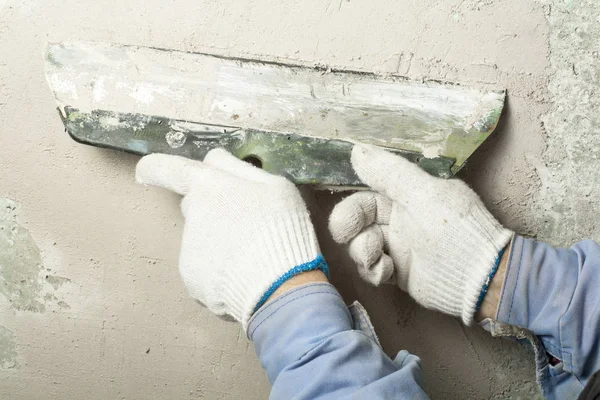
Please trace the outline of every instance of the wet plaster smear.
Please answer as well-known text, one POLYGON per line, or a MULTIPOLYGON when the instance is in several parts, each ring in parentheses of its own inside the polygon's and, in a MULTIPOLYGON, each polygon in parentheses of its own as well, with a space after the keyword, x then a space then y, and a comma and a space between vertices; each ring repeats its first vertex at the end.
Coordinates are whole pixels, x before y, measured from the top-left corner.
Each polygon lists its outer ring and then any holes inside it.
MULTIPOLYGON (((599 145, 597 45, 600 5, 592 1, 456 0, 389 1, 385 0, 286 0, 162 1, 130 0, 91 2, 68 0, 0 0, 0 323, 0 399, 75 398, 98 399, 265 399, 270 389, 251 346, 237 325, 216 319, 187 296, 176 267, 182 227, 177 195, 136 185, 132 176, 137 157, 77 145, 65 134, 44 79, 42 56, 46 41, 95 40, 297 62, 403 75, 416 79, 444 79, 482 87, 505 87, 508 91, 508 107, 496 135, 477 152, 463 174, 502 223, 520 233, 563 245, 582 238, 600 238, 596 220, 600 190, 597 183, 599 145)), ((369 311, 388 355, 405 348, 423 358, 426 390, 434 399, 531 398, 537 395, 530 352, 510 341, 489 338, 485 331, 464 328, 457 320, 423 310, 396 288, 376 290, 360 283, 343 248, 334 245, 325 230, 326 215, 341 195, 307 193, 326 257, 331 265, 335 282, 348 302, 358 298, 369 311)))

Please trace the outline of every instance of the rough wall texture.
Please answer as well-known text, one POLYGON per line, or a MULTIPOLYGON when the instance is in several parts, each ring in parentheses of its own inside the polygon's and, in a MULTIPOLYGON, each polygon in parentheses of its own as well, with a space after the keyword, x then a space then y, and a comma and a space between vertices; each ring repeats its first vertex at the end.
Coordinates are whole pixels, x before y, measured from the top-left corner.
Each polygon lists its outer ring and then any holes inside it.
POLYGON ((547 145, 543 158, 547 168, 541 170, 541 196, 538 206, 539 210, 540 238, 562 246, 568 246, 574 241, 589 238, 600 240, 600 226, 598 222, 598 199, 600 195, 600 176, 598 169, 600 162, 600 116, 598 112, 600 105, 600 70, 598 66, 600 61, 600 4, 596 1, 545 1, 541 2, 548 11, 550 50, 549 54, 550 64, 548 91, 552 106, 542 118, 547 145))
MULTIPOLYGON (((500 128, 476 155, 463 175, 483 197, 489 207, 509 228, 559 244, 588 236, 598 238, 594 201, 598 196, 596 169, 599 140, 596 114, 598 77, 596 67, 599 6, 592 1, 454 0, 397 1, 331 0, 283 1, 275 0, 175 1, 113 0, 86 2, 71 0, 0 0, 0 398, 22 399, 45 398, 265 399, 270 388, 247 340, 237 325, 220 321, 187 297, 176 267, 182 224, 177 195, 136 186, 132 178, 136 157, 77 145, 64 134, 43 75, 42 53, 46 41, 97 40, 283 60, 300 60, 339 67, 508 88, 510 100, 500 128)), ((532 398, 536 393, 530 353, 509 341, 491 339, 483 330, 463 328, 456 320, 422 310, 396 288, 377 290, 360 283, 343 249, 333 244, 325 231, 326 216, 340 195, 308 193, 326 256, 333 269, 334 280, 348 301, 359 299, 369 311, 388 354, 404 348, 423 357, 427 392, 434 398, 532 398)))

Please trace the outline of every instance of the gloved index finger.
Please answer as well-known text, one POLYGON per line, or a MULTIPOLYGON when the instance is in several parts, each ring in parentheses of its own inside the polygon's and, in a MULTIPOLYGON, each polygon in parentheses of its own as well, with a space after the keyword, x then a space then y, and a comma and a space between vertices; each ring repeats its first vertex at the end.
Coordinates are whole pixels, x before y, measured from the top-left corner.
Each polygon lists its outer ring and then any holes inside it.
POLYGON ((346 198, 336 205, 330 216, 329 223, 329 228, 334 240, 339 243, 346 243, 356 236, 365 228, 375 223, 380 224, 389 224, 392 206, 392 200, 380 194, 369 191, 356 193, 346 198))
POLYGON ((138 163, 136 167, 136 181, 140 184, 158 186, 173 191, 182 195, 186 195, 189 191, 193 178, 198 172, 207 168, 202 162, 193 160, 178 156, 162 154, 157 153, 144 156, 138 163))

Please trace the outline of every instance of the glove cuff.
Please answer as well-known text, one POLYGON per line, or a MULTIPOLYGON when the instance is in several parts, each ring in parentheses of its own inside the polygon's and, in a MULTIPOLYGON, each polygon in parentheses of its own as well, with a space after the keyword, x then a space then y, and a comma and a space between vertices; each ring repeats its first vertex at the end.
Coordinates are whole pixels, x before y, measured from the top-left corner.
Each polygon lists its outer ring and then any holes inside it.
POLYGON ((315 270, 321 270, 329 281, 329 269, 322 255, 320 253, 315 259, 309 262, 296 266, 289 270, 276 280, 261 297, 251 314, 253 314, 264 305, 267 300, 280 286, 293 277, 304 272, 315 270))
POLYGON ((495 273, 503 251, 512 238, 513 232, 501 226, 484 206, 476 207, 470 217, 473 234, 469 237, 475 240, 465 240, 463 252, 471 261, 463 260, 468 268, 464 272, 464 288, 461 311, 461 319, 465 325, 470 326, 473 322, 474 316, 481 302, 484 289, 495 273))
POLYGON ((413 293, 414 297, 418 298, 425 307, 435 309, 447 314, 460 317, 463 323, 468 326, 472 324, 479 302, 482 291, 496 265, 502 251, 510 241, 513 233, 501 226, 485 208, 477 206, 473 208, 472 212, 455 222, 455 230, 456 240, 449 241, 448 238, 438 238, 439 241, 453 247, 452 249, 441 246, 439 254, 433 254, 435 264, 442 267, 434 271, 428 270, 424 274, 433 276, 422 276, 423 282, 414 282, 414 289, 421 289, 426 288, 425 292, 413 293))
POLYGON ((262 227, 260 235, 252 239, 253 243, 243 247, 248 252, 247 256, 248 268, 254 268, 253 274, 245 274, 244 280, 239 277, 232 277, 224 286, 223 300, 230 308, 231 314, 240 322, 245 330, 251 316, 268 298, 279 286, 292 277, 300 273, 311 270, 320 269, 328 276, 327 266, 320 252, 314 228, 307 211, 295 214, 286 212, 262 216, 259 223, 262 227))

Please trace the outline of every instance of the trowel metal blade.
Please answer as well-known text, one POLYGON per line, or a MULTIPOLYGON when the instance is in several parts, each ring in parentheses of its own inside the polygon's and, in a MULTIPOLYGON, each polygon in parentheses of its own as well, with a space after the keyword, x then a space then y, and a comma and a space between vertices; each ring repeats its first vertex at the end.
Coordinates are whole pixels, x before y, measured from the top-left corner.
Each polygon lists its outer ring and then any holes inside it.
POLYGON ((495 129, 504 105, 505 92, 501 90, 481 90, 436 82, 417 82, 398 77, 385 77, 363 72, 334 70, 143 47, 97 43, 60 43, 48 45, 46 57, 46 77, 58 103, 61 117, 69 134, 79 142, 141 154, 161 152, 202 160, 211 148, 224 147, 240 158, 259 164, 267 171, 285 176, 297 183, 308 183, 331 187, 361 185, 349 164, 352 142, 370 143, 390 149, 417 163, 433 175, 448 178, 458 171, 473 152, 495 129))

